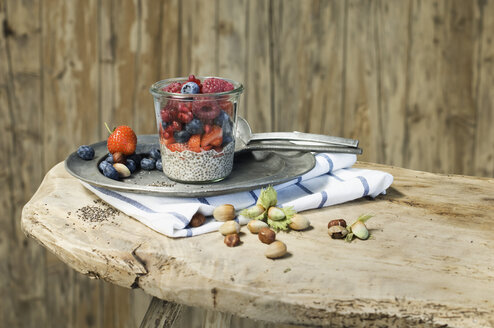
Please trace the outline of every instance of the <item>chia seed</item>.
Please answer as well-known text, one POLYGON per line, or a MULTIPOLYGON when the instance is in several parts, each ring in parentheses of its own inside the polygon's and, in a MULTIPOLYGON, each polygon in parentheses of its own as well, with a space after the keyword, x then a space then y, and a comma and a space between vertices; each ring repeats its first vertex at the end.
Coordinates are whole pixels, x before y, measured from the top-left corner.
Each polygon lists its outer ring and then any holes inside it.
POLYGON ((180 152, 172 152, 165 146, 161 144, 161 150, 163 166, 163 172, 171 179, 186 182, 207 182, 216 181, 224 178, 230 174, 233 166, 234 152, 234 142, 231 142, 223 148, 222 152, 217 152, 216 150, 202 151, 199 153, 187 150, 180 152))
POLYGON ((88 205, 78 209, 76 212, 78 218, 84 221, 89 222, 101 222, 106 220, 113 219, 119 212, 118 210, 108 205, 101 200, 97 199, 92 202, 96 205, 88 205))

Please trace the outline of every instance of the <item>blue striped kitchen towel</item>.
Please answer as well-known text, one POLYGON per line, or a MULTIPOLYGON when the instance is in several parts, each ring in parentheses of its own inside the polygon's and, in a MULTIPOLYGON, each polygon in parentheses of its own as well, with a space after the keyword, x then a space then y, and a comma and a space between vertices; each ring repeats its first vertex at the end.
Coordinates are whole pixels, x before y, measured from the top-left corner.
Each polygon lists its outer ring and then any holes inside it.
MULTIPOLYGON (((351 168, 356 160, 356 155, 345 154, 321 153, 316 155, 316 165, 312 170, 297 178, 274 187, 278 192, 278 206, 293 206, 297 212, 339 204, 366 196, 374 197, 384 193, 393 181, 393 176, 385 172, 374 170, 351 168)), ((224 204, 232 204, 237 211, 251 206, 255 204, 260 193, 260 189, 216 196, 196 198, 184 198, 153 196, 126 192, 119 192, 90 185, 82 182, 85 187, 109 204, 153 229, 170 237, 189 237, 218 230, 222 222, 218 222, 210 217, 202 226, 194 228, 187 227, 195 212, 200 212, 207 217, 211 216, 215 207, 224 204)), ((236 219, 240 224, 247 224, 249 219, 239 215, 236 219)))

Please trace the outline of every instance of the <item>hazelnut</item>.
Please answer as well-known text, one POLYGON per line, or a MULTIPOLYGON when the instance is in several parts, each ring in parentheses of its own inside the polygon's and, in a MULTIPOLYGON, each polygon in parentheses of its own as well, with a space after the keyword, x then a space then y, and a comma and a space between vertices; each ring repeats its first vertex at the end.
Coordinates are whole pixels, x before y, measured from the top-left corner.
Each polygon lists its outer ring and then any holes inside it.
POLYGON ((219 231, 222 235, 237 234, 240 232, 240 224, 235 221, 231 220, 224 223, 219 227, 219 231))
POLYGON ((343 239, 348 233, 347 229, 345 227, 337 225, 336 225, 329 227, 328 232, 329 236, 334 239, 343 239))
POLYGON ((268 228, 268 225, 264 222, 259 220, 255 220, 255 219, 249 222, 247 226, 250 232, 254 234, 257 234, 263 228, 268 228))
POLYGON ((291 224, 290 222, 289 227, 293 230, 294 230, 298 231, 307 229, 310 225, 310 222, 306 217, 299 214, 295 214, 291 219, 291 224))
POLYGON ((283 256, 287 253, 287 248, 285 244, 283 242, 279 241, 275 241, 269 245, 265 253, 266 258, 274 259, 279 258, 283 256))
POLYGON ((230 235, 226 235, 224 239, 224 243, 229 247, 234 247, 240 244, 240 239, 238 234, 228 234, 230 235))
POLYGON ((198 227, 202 225, 205 221, 206 220, 204 215, 200 213, 197 213, 193 215, 189 224, 190 227, 198 227))
POLYGON ((117 152, 113 154, 113 161, 114 163, 118 163, 125 164, 126 162, 126 158, 124 154, 120 152, 117 152))
POLYGON ((328 229, 333 226, 341 226, 346 228, 347 226, 347 224, 345 220, 343 219, 337 219, 329 221, 328 225, 328 229))
POLYGON ((214 218, 218 221, 226 221, 233 220, 235 217, 235 208, 230 204, 226 204, 218 206, 214 209, 213 214, 214 218))
POLYGON ((272 230, 268 228, 261 228, 263 229, 259 230, 258 237, 261 242, 266 244, 270 244, 274 242, 276 238, 276 233, 272 230))

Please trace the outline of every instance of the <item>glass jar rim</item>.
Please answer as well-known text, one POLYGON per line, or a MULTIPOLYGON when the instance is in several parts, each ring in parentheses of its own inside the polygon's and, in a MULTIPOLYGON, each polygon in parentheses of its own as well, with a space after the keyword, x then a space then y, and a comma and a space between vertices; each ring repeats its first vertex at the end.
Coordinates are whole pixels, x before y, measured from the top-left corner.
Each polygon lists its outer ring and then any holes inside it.
POLYGON ((188 77, 183 77, 171 78, 158 81, 152 84, 150 88, 150 92, 153 96, 158 97, 163 96, 167 97, 180 98, 200 97, 223 96, 233 95, 237 95, 242 93, 244 88, 241 83, 233 80, 221 77, 212 76, 208 76, 204 77, 200 76, 197 79, 203 80, 209 78, 216 78, 224 80, 230 83, 234 86, 234 89, 229 91, 214 93, 187 94, 167 92, 162 90, 165 86, 170 84, 174 82, 184 82, 188 81, 188 77))

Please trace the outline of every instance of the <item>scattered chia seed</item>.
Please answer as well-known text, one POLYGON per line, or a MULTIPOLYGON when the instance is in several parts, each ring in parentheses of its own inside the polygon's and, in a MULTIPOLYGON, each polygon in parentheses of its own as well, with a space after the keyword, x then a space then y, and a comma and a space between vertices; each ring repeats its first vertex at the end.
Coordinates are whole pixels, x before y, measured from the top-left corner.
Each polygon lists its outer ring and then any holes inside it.
POLYGON ((76 213, 79 219, 88 222, 101 222, 109 219, 113 219, 119 212, 118 210, 108 205, 101 200, 93 200, 94 205, 88 205, 78 209, 76 213))
POLYGON ((150 184, 148 184, 148 186, 159 187, 173 187, 177 184, 175 183, 171 183, 164 181, 157 181, 150 184))

